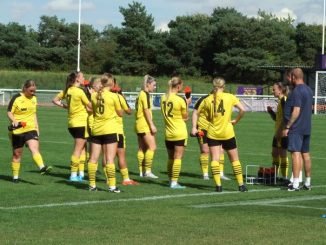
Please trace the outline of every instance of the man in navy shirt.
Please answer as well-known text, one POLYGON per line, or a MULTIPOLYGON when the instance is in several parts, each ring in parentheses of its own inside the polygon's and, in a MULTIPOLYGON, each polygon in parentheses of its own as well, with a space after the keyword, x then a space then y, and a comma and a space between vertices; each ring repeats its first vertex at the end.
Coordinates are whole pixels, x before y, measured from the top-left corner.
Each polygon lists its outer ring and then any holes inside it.
POLYGON ((313 95, 312 91, 304 82, 304 76, 303 71, 299 68, 294 68, 291 73, 291 83, 294 87, 293 91, 290 94, 285 104, 284 113, 285 128, 283 131, 283 135, 288 135, 288 151, 291 152, 292 159, 293 181, 293 185, 289 185, 288 191, 299 191, 299 173, 302 167, 302 159, 304 163, 306 179, 302 189, 307 190, 311 190, 311 162, 309 150, 310 142, 312 109, 313 95))

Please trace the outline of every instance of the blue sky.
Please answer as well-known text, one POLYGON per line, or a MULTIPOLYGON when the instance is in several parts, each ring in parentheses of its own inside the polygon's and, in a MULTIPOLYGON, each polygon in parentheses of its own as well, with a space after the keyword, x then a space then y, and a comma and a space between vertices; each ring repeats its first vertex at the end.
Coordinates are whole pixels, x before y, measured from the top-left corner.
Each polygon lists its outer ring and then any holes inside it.
MULTIPOLYGON (((298 22, 322 24, 323 14, 323 0, 136 0, 145 6, 148 14, 152 14, 154 18, 156 29, 166 30, 168 22, 178 16, 194 14, 194 13, 211 14, 214 8, 219 7, 233 7, 238 11, 250 17, 256 16, 259 9, 266 11, 280 17, 285 17, 289 15, 298 22)), ((78 21, 78 0, 0 0, 0 23, 5 24, 12 22, 17 22, 36 29, 41 15, 56 16, 61 19, 65 19, 69 23, 78 21)), ((119 6, 126 7, 133 0, 82 0, 82 22, 93 25, 97 30, 102 30, 104 26, 111 24, 114 26, 120 26, 123 18, 119 11, 119 6)))

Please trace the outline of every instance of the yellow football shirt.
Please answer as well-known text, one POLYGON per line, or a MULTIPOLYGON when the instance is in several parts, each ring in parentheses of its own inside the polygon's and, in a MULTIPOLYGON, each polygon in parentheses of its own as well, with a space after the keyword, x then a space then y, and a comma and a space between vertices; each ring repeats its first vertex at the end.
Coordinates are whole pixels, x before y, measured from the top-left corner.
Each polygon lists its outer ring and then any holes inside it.
POLYGON ((186 124, 182 116, 184 114, 187 112, 187 107, 185 99, 174 93, 172 93, 168 97, 164 94, 161 98, 161 111, 164 118, 165 126, 165 139, 169 141, 174 141, 186 139, 188 138, 187 129, 186 124))
POLYGON ((13 96, 9 103, 7 110, 8 111, 12 112, 16 121, 21 122, 25 122, 27 126, 13 130, 12 134, 21 134, 29 131, 36 130, 36 125, 35 121, 37 108, 37 100, 36 96, 32 96, 31 98, 27 98, 23 93, 16 94, 18 95, 13 96))
POLYGON ((100 98, 97 93, 93 93, 91 97, 92 102, 94 119, 92 129, 92 135, 96 136, 101 135, 111 134, 118 133, 119 126, 118 122, 117 117, 119 117, 116 112, 116 110, 122 110, 119 102, 118 95, 107 90, 102 90, 100 98))
POLYGON ((285 96, 281 97, 283 98, 278 99, 277 109, 276 113, 275 124, 275 132, 276 134, 278 130, 283 123, 283 111, 284 107, 287 97, 285 96))
POLYGON ((207 119, 208 117, 208 113, 206 109, 202 109, 201 111, 198 111, 198 109, 201 104, 202 104, 203 100, 209 96, 210 95, 206 95, 200 98, 199 98, 195 104, 194 109, 196 109, 198 112, 198 115, 197 128, 203 130, 208 130, 209 122, 207 119))
MULTIPOLYGON (((124 96, 118 93, 117 94, 119 101, 121 107, 123 111, 125 111, 129 109, 130 108, 124 96)), ((123 117, 117 117, 117 121, 119 126, 118 130, 118 134, 124 134, 123 123, 123 117)))
POLYGON ((68 107, 68 128, 79 127, 85 127, 87 126, 87 122, 88 114, 86 109, 86 105, 90 103, 85 93, 81 88, 74 86, 73 86, 69 88, 68 89, 65 95, 62 90, 57 96, 61 100, 65 99, 68 107))
POLYGON ((234 129, 231 122, 231 118, 234 106, 241 102, 233 94, 221 92, 216 94, 216 100, 214 105, 214 94, 209 95, 203 102, 199 107, 198 111, 207 110, 208 114, 208 118, 209 124, 207 136, 208 138, 218 140, 227 140, 235 137, 234 129))
POLYGON ((150 128, 147 122, 145 117, 144 112, 145 109, 149 109, 149 111, 152 118, 152 112, 151 110, 152 106, 152 102, 151 97, 149 93, 143 90, 139 93, 137 100, 136 98, 135 111, 135 119, 136 117, 135 124, 135 129, 136 133, 146 133, 150 132, 150 128))

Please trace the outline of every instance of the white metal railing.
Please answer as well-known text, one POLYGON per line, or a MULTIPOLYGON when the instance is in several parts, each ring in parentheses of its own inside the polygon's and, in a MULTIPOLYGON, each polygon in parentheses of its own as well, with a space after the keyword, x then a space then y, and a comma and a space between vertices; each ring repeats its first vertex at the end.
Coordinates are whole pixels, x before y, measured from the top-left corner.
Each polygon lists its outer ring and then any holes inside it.
MULTIPOLYGON (((270 106, 276 109, 277 99, 272 96, 266 95, 237 95, 237 96, 245 107, 246 111, 266 111, 267 106, 270 106)), ((38 104, 42 106, 51 106, 53 105, 51 101, 60 90, 37 90, 36 95, 38 99, 38 104)), ((20 92, 20 89, 0 89, 0 99, 2 107, 8 104, 13 95, 20 92)), ((136 99, 138 95, 138 92, 123 92, 124 95, 131 108, 134 108, 136 99)), ((164 93, 151 93, 152 97, 152 101, 155 109, 158 109, 160 106, 160 98, 164 93)), ((192 108, 197 100, 206 94, 192 94, 192 102, 189 108, 192 108)))

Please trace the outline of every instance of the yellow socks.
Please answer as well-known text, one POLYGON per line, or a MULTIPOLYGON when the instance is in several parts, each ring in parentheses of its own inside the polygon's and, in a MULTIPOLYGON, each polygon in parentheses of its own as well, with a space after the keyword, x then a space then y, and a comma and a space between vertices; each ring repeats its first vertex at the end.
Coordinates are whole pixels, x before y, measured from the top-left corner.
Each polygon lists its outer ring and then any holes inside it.
POLYGON ((20 164, 19 162, 13 162, 11 163, 12 169, 12 171, 13 179, 17 179, 19 178, 20 164))
POLYGON ((239 186, 243 185, 243 180, 242 169, 240 161, 233 161, 232 164, 234 175, 236 178, 239 186))
POLYGON ((145 153, 145 159, 144 157, 145 165, 145 172, 147 173, 151 172, 153 159, 154 155, 154 151, 148 149, 145 153))
POLYGON ((96 175, 97 167, 97 163, 93 163, 89 162, 88 165, 88 171, 89 185, 92 187, 96 187, 96 175))
POLYGON ((203 175, 204 176, 208 176, 208 171, 209 159, 209 155, 205 153, 201 153, 200 156, 200 163, 203 175))
POLYGON ((170 181, 172 177, 172 170, 174 159, 168 159, 167 166, 167 171, 169 179, 170 181))
POLYGON ((223 176, 224 176, 224 160, 225 162, 224 154, 221 154, 220 156, 219 163, 220 175, 223 176))
POLYGON ((79 175, 80 177, 84 177, 84 173, 86 158, 86 154, 82 154, 79 159, 79 167, 78 165, 79 175))
POLYGON ((137 154, 138 164, 140 176, 141 174, 141 177, 144 172, 145 171, 143 163, 144 161, 145 156, 143 152, 144 151, 138 151, 137 154))
POLYGON ((171 182, 178 182, 179 174, 180 176, 181 167, 181 163, 182 163, 181 159, 175 159, 173 160, 172 171, 171 182))
POLYGON ((107 164, 105 168, 106 168, 107 179, 107 183, 110 188, 115 188, 116 186, 115 168, 115 164, 114 163, 111 163, 107 164))
POLYGON ((120 169, 120 172, 122 176, 123 180, 130 180, 129 177, 129 173, 128 168, 123 168, 125 169, 120 169))
POLYGON ((71 157, 71 177, 76 177, 77 175, 77 173, 79 165, 79 158, 73 155, 71 157))
POLYGON ((220 175, 219 162, 217 161, 212 161, 211 164, 212 173, 216 186, 221 186, 221 180, 220 175))
POLYGON ((40 169, 44 167, 44 165, 42 157, 40 153, 37 153, 32 156, 35 163, 38 167, 40 169))
POLYGON ((272 159, 273 163, 272 161, 273 166, 276 166, 276 172, 278 176, 280 164, 280 160, 281 160, 279 156, 276 157, 273 157, 272 159))
POLYGON ((288 157, 284 157, 284 159, 282 156, 281 160, 281 164, 280 166, 282 177, 287 178, 288 174, 288 167, 289 163, 288 161, 288 157))

